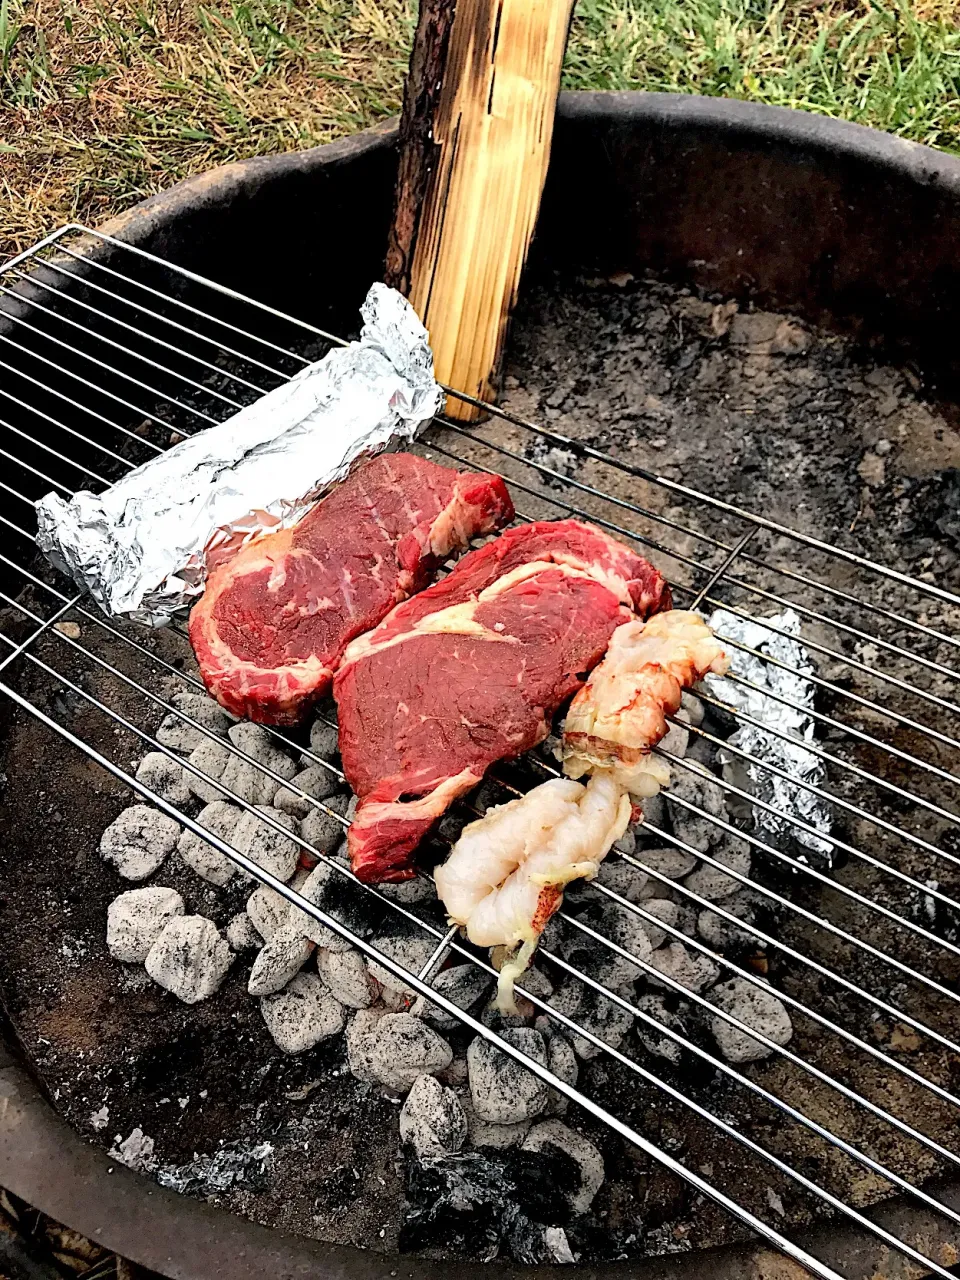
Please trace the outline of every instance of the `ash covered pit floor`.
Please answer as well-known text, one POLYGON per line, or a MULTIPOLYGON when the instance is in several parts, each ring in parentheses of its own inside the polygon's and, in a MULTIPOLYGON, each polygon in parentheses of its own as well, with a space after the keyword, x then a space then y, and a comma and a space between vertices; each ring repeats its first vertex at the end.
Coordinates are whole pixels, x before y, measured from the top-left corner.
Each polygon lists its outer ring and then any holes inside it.
MULTIPOLYGON (((168 1171, 227 1146, 240 1153, 238 1182, 208 1198, 270 1226, 387 1252, 397 1248, 403 1205, 403 1163, 397 1137, 398 1104, 349 1075, 340 1036, 296 1058, 278 1052, 245 988, 250 957, 240 958, 215 998, 189 1008, 105 953, 105 908, 124 885, 96 853, 101 832, 132 799, 126 789, 24 714, 5 704, 0 978, 5 1006, 25 1055, 57 1109, 82 1133, 107 1149, 140 1128, 168 1171), (273 1149, 263 1166, 242 1156, 265 1142, 273 1149)), ((794 527, 956 589, 960 519, 960 439, 948 411, 927 401, 915 375, 876 364, 851 344, 778 315, 735 313, 722 302, 654 282, 558 280, 526 289, 513 326, 503 403, 529 419, 794 527)), ((704 1247, 744 1237, 726 1215, 591 1121, 576 1119, 603 1152, 608 1176, 588 1218, 567 1231, 583 1261, 704 1247)), ((581 1084, 593 1097, 617 1096, 621 1117, 769 1217, 773 1194, 787 1223, 808 1223, 818 1211, 786 1178, 756 1176, 750 1157, 656 1090, 602 1057, 581 1066, 581 1084)), ((495 419, 479 428, 474 442, 447 432, 432 438, 474 462, 536 484, 535 474, 481 447, 481 439, 503 445, 568 475, 721 536, 731 526, 640 480, 572 456, 495 419)), ((820 1145, 758 1112, 742 1091, 701 1068, 672 1068, 644 1053, 631 1033, 628 1052, 705 1103, 744 1124, 781 1155, 811 1159, 820 1145)), ((801 966, 773 962, 773 984, 823 1008, 874 1044, 902 1046, 910 1065, 949 1086, 941 1056, 810 981, 801 966)), ((147 748, 26 666, 17 686, 115 761, 134 766, 147 748)), ((849 1136, 881 1138, 859 1111, 774 1058, 745 1071, 806 1111, 829 1104, 836 1127, 849 1136)), ((37 651, 127 717, 154 730, 160 714, 138 695, 103 676, 51 636, 37 651)), ((216 890, 172 858, 153 881, 179 889, 188 907, 224 925, 243 906, 244 890, 216 890)), ((887 1103, 955 1150, 960 1140, 956 1118, 917 1095, 886 1093, 887 1103)), ((882 1198, 883 1185, 835 1156, 819 1172, 824 1184, 862 1205, 882 1198)), ((854 861, 836 869, 843 881, 918 919, 925 907, 854 861)), ((796 1018, 792 1049, 844 1078, 850 1071, 837 1043, 796 1018)), ((118 642, 100 641, 96 651, 165 697, 180 687, 118 642)), ((792 917, 779 922, 782 937, 829 965, 830 941, 792 917)), ((882 1153, 905 1177, 924 1178, 940 1171, 925 1155, 902 1144, 882 1153)), ((898 994, 885 966, 842 958, 845 972, 883 995, 898 994)), ((195 669, 185 641, 172 633, 135 636, 173 664, 195 669)), ((866 585, 843 566, 812 556, 802 566, 849 591, 866 585)), ((580 493, 574 499, 588 511, 651 533, 655 527, 580 493)), ((869 849, 877 838, 870 825, 846 817, 837 833, 869 849)), ((911 988, 913 1011, 951 1033, 940 1007, 911 988)), ((898 865, 923 880, 930 863, 905 846, 895 851, 898 865)), ((950 829, 923 816, 916 830, 950 848, 950 829)), ((544 519, 564 512, 518 492, 518 507, 544 519)), ((923 620, 957 634, 960 619, 938 605, 923 620)), ((790 885, 791 896, 814 910, 825 909, 822 895, 790 885)), ((784 579, 754 569, 750 580, 789 596, 784 579)), ((815 626, 804 633, 836 647, 837 634, 815 626)), ((912 955, 934 973, 942 958, 918 949, 912 955)), ((882 584, 883 604, 899 607, 900 589, 882 584)), ((666 534, 663 540, 693 556, 697 544, 666 534)), ((867 1070, 850 1082, 867 1090, 882 1083, 867 1070)), ((852 760, 865 759, 838 739, 828 748, 852 760)), ((461 1058, 468 1038, 453 1032, 451 1042, 461 1058)), ((882 946, 886 936, 874 922, 869 938, 882 946)), ((839 670, 820 660, 819 674, 834 678, 839 670)), ((940 888, 960 891, 940 869, 940 888)), ((845 778, 830 779, 854 800, 845 778)), ((843 705, 817 702, 830 715, 843 705)), ((773 868, 758 871, 782 886, 773 868)), ((671 574, 669 558, 653 556, 671 574)))

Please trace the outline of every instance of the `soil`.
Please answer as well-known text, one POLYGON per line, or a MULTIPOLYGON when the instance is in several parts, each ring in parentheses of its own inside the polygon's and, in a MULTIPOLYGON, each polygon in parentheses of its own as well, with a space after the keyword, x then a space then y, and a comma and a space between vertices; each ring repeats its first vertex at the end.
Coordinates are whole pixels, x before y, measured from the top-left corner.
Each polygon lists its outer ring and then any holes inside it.
MULTIPOLYGON (((277 1051, 245 986, 249 961, 238 962, 216 998, 189 1008, 105 954, 105 908, 122 886, 96 853, 101 831, 132 798, 125 787, 26 713, 4 702, 0 979, 4 1006, 23 1052, 57 1109, 81 1132, 108 1150, 139 1127, 167 1171, 232 1143, 242 1153, 268 1142, 270 1156, 247 1160, 236 1184, 207 1197, 267 1225, 386 1252, 397 1248, 403 1212, 403 1160, 397 1148, 397 1103, 348 1074, 340 1038, 294 1059, 277 1051)), ((584 445, 953 591, 960 585, 960 434, 910 371, 889 369, 851 344, 782 316, 746 313, 660 282, 554 279, 528 287, 514 322, 502 404, 508 409, 584 445)), ((840 620, 840 627, 806 616, 803 637, 838 656, 814 651, 818 674, 842 690, 819 693, 817 711, 948 770, 954 765, 945 746, 842 695, 852 693, 944 734, 956 733, 957 719, 930 699, 949 697, 953 647, 897 624, 836 593, 860 596, 946 634, 960 635, 960 610, 766 530, 755 537, 731 573, 768 597, 723 578, 710 596, 766 616, 779 608, 770 593, 840 620), (864 670, 875 667, 929 692, 925 699, 864 670), (765 566, 829 583, 833 594, 765 566)), ((470 432, 434 431, 425 446, 505 472, 523 513, 552 518, 575 506, 660 546, 650 554, 675 582, 681 607, 719 565, 747 524, 694 498, 493 418, 470 432), (608 493, 613 501, 565 485, 564 477, 608 493)), ((931 975, 952 994, 943 996, 791 911, 770 911, 764 921, 779 939, 955 1039, 960 1036, 958 955, 914 936, 772 858, 757 858, 755 874, 774 891, 931 975)), ((589 1218, 567 1228, 574 1251, 586 1261, 706 1247, 744 1236, 724 1212, 587 1117, 575 1120, 603 1152, 608 1176, 589 1218)), ((582 1070, 581 1087, 649 1138, 778 1225, 806 1223, 824 1212, 811 1197, 615 1060, 600 1056, 582 1070)), ((646 1053, 631 1034, 623 1052, 853 1204, 868 1205, 889 1194, 888 1184, 692 1057, 675 1068, 646 1053)), ((771 982, 943 1086, 960 1090, 960 1059, 774 949, 750 960, 765 967, 771 982)), ((945 1164, 781 1058, 746 1066, 744 1074, 916 1181, 944 1172, 945 1164)), ((800 1016, 789 1048, 955 1150, 960 1149, 958 1114, 800 1016)), ((143 757, 143 742, 27 662, 4 677, 45 712, 126 769, 143 757)), ((850 811, 835 810, 834 835, 949 895, 960 895, 958 868, 850 811)), ((953 822, 833 764, 827 785, 837 795, 949 852, 960 854, 953 822)), ((853 857, 840 857, 831 878, 951 940, 957 921, 933 899, 853 857)), ((33 651, 128 720, 155 729, 160 709, 50 634, 33 651)), ((952 809, 954 797, 943 781, 825 723, 818 740, 834 756, 952 809)), ((183 685, 79 614, 82 643, 165 698, 183 685)), ((207 886, 171 858, 157 880, 180 890, 188 906, 224 926, 246 895, 207 886)), ((129 629, 130 636, 177 669, 195 669, 182 636, 129 629)), ((452 1036, 459 1057, 467 1038, 452 1036)))

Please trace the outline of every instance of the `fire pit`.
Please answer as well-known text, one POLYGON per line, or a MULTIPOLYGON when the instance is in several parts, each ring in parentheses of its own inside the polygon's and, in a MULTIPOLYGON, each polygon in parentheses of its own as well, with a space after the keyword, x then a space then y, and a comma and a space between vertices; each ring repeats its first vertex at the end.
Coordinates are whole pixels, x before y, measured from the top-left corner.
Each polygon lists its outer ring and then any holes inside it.
MULTIPOLYGON (((519 1026, 489 1010, 490 962, 450 934, 425 882, 373 894, 351 882, 336 854, 348 810, 330 705, 309 732, 237 736, 203 700, 185 636, 105 622, 31 552, 32 501, 51 487, 114 479, 126 468, 276 384, 348 329, 383 245, 392 152, 386 131, 307 155, 234 167, 143 206, 104 238, 70 230, 4 273, 0 420, 10 543, 3 556, 6 844, 0 979, 15 1040, 57 1111, 112 1159, 269 1227, 294 1258, 296 1236, 410 1254, 612 1265, 762 1236, 822 1275, 872 1274, 892 1250, 918 1275, 953 1263, 960 1221, 951 1189, 958 1144, 956 677, 960 441, 953 428, 955 248, 960 232, 957 163, 862 130, 740 104, 622 95, 563 100, 538 246, 514 327, 501 410, 475 430, 440 422, 418 446, 436 460, 505 474, 523 519, 581 514, 645 550, 675 584, 678 605, 716 611, 737 655, 733 678, 691 700, 663 746, 674 784, 619 847, 598 885, 571 891, 541 950, 519 1026), (189 979, 219 989, 198 1004, 180 1004, 104 934, 109 904, 143 877, 210 922, 223 964, 189 979), (252 957, 263 972, 278 900, 212 862, 253 818, 293 860, 279 879, 303 887, 297 853, 320 859, 319 950, 291 987, 246 993, 252 957), (322 1001, 323 1032, 307 1047, 290 1037, 282 1002, 301 989, 322 1001), (205 767, 210 745, 235 756, 231 777, 205 767), (238 249, 279 242, 283 270, 238 249), (234 806, 218 826, 203 805, 222 796, 234 806), (316 219, 288 225, 288 209, 317 205, 316 219), (825 1218, 858 1232, 813 1230, 825 1218)), ((545 750, 499 771, 436 835, 438 857, 463 821, 551 774, 556 762, 545 750)), ((111 1222, 105 1241, 163 1271, 164 1263, 111 1222)), ((28 1195, 13 1152, 0 1178, 28 1195)))

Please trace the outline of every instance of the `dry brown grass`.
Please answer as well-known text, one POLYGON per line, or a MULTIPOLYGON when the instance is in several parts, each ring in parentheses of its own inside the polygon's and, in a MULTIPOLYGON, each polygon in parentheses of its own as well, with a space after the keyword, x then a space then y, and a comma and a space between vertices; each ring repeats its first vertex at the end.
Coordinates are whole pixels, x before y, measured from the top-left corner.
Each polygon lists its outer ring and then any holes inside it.
POLYGON ((319 144, 396 112, 411 26, 409 7, 404 1, 326 0, 193 3, 174 0, 79 0, 37 0, 19 10, 8 0, 8 21, 20 27, 5 66, 0 48, 0 258, 67 220, 97 221, 193 173, 230 160, 319 144))

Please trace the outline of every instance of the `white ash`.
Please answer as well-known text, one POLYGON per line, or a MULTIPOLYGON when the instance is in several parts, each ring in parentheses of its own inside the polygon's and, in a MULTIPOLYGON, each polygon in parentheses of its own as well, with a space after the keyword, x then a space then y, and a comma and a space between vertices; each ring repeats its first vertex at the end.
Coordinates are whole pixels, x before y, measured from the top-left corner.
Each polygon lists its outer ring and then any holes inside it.
POLYGON ((155 1169, 157 1162, 154 1152, 155 1146, 154 1139, 144 1134, 142 1128, 136 1127, 125 1140, 121 1140, 121 1135, 115 1135, 115 1145, 109 1150, 109 1155, 134 1171, 149 1173, 155 1169))
MULTIPOLYGON (((547 1038, 548 1065, 551 1072, 559 1079, 572 1086, 576 1086, 579 1073, 578 1062, 572 1046, 567 1038, 555 1032, 547 1038)), ((543 1116, 559 1116, 565 1114, 569 1105, 569 1098, 556 1088, 549 1088, 547 1103, 542 1113, 543 1116)))
POLYGON ((372 1005, 376 999, 376 988, 363 957, 359 952, 353 949, 341 952, 318 947, 316 959, 318 973, 338 1001, 348 1008, 363 1009, 372 1005))
MULTIPOLYGON (((699 896, 709 901, 719 901, 743 888, 743 882, 708 863, 704 863, 683 880, 684 885, 699 896)), ((724 840, 709 854, 713 860, 742 876, 749 876, 751 865, 750 849, 746 842, 732 835, 725 835, 724 840)))
MULTIPOLYGON (((295 818, 286 813, 267 806, 257 806, 258 811, 270 820, 265 822, 257 813, 248 810, 243 812, 234 829, 232 843, 236 849, 245 854, 260 867, 285 882, 291 879, 297 868, 300 852, 300 846, 295 838, 299 833, 299 824, 295 818), (285 829, 289 834, 277 830, 275 823, 285 829)), ((247 879, 254 879, 248 872, 241 872, 247 879)))
POLYGON ((401 992, 379 987, 378 983, 379 999, 386 1011, 391 1013, 410 1012, 415 1002, 413 992, 401 992))
POLYGON ((174 917, 170 920, 146 956, 145 967, 150 977, 185 1003, 193 1004, 214 994, 221 984, 232 962, 233 955, 227 943, 220 935, 214 922, 200 915, 174 917))
POLYGON ((674 834, 687 845, 701 853, 708 853, 725 833, 711 818, 727 819, 723 790, 705 767, 696 763, 675 768, 669 788, 665 791, 674 834), (686 803, 672 803, 675 799, 686 803))
POLYGON ((682 1049, 679 1043, 659 1028, 667 1027, 685 1036, 686 1028, 680 1016, 669 1009, 664 997, 654 992, 646 992, 636 1000, 637 1008, 651 1017, 660 1026, 655 1028, 642 1019, 637 1019, 636 1028, 638 1039, 649 1052, 678 1066, 682 1056, 682 1049))
POLYGON ((121 894, 110 903, 107 912, 106 943, 112 958, 125 963, 144 963, 149 951, 171 919, 184 914, 184 902, 180 894, 172 888, 156 886, 131 890, 121 894))
POLYGON ((467 1119, 469 1145, 478 1149, 484 1148, 502 1150, 519 1146, 533 1124, 533 1120, 529 1119, 512 1124, 497 1124, 483 1119, 475 1113, 469 1090, 460 1095, 461 1106, 467 1119))
POLYGON ((89 1117, 89 1122, 91 1126, 95 1131, 99 1132, 106 1128, 109 1122, 109 1109, 105 1104, 95 1112, 91 1113, 89 1117))
MULTIPOLYGON (((172 706, 217 736, 225 738, 232 719, 216 702, 201 693, 176 692, 169 699, 172 706)), ((200 730, 187 723, 181 716, 173 712, 166 714, 157 731, 156 738, 161 744, 186 755, 210 738, 200 730)))
POLYGON ((703 703, 696 695, 688 691, 683 691, 681 695, 681 706, 686 715, 688 723, 698 728, 702 723, 705 715, 703 703))
MULTIPOLYGON (((246 722, 231 725, 227 735, 232 745, 207 740, 192 751, 189 760, 208 778, 218 782, 226 792, 250 804, 270 806, 282 784, 264 770, 268 769, 285 781, 289 781, 297 772, 297 764, 278 747, 270 734, 261 726, 246 722)), ((193 775, 190 785, 195 794, 207 802, 222 798, 224 791, 193 775)))
POLYGON ((286 923, 276 930, 259 952, 252 967, 247 990, 254 997, 271 995, 285 987, 304 965, 313 951, 313 944, 293 925, 286 923))
POLYGON ((228 944, 235 953, 259 949, 262 945, 262 939, 247 912, 243 911, 233 916, 226 927, 225 934, 228 944))
POLYGON ((410 1089, 420 1074, 432 1074, 447 1067, 453 1059, 453 1053, 449 1044, 424 1022, 408 1013, 385 1014, 372 1030, 373 1042, 369 1051, 368 1063, 373 1079, 393 1091, 402 1093, 410 1089))
MULTIPOLYGON (((678 942, 671 942, 652 953, 650 963, 660 974, 687 989, 699 992, 712 985, 719 977, 719 967, 710 959, 700 952, 688 950, 684 945, 678 942)), ((656 986, 665 985, 652 975, 648 975, 650 983, 656 986)))
MULTIPOLYGON (((394 961, 412 975, 416 976, 436 949, 436 940, 423 934, 386 933, 378 935, 371 939, 371 945, 381 954, 394 961)), ((378 962, 368 961, 371 972, 378 982, 386 989, 415 999, 418 993, 405 982, 378 962)))
MULTIPOLYGON (((239 874, 239 867, 225 854, 191 830, 184 830, 180 835, 177 848, 181 860, 202 878, 219 887, 223 887, 239 874)), ((233 845, 235 831, 243 814, 242 810, 221 798, 205 805, 196 818, 198 824, 228 844, 233 845)))
POLYGON ((522 1150, 538 1152, 554 1148, 571 1157, 579 1172, 579 1186, 569 1194, 570 1205, 575 1214, 584 1214, 588 1211, 604 1180, 605 1172, 601 1154, 590 1140, 556 1119, 546 1119, 534 1125, 522 1143, 522 1150))
POLYGON ((399 1126, 401 1141, 412 1146, 421 1159, 436 1158, 459 1152, 465 1143, 467 1135, 467 1119, 454 1091, 440 1084, 432 1075, 424 1074, 416 1079, 400 1111, 399 1126))
POLYGON ((325 801, 342 790, 343 784, 336 774, 318 765, 310 765, 294 775, 288 787, 281 787, 276 793, 273 803, 277 808, 301 820, 318 807, 311 800, 325 801))
POLYGON ((801 625, 799 616, 789 608, 764 620, 786 634, 778 634, 760 622, 753 622, 721 609, 712 614, 709 625, 720 637, 735 640, 786 665, 772 664, 730 645, 731 672, 757 686, 756 690, 723 677, 708 676, 705 683, 712 696, 787 736, 782 738, 741 720, 728 742, 743 752, 786 772, 791 782, 722 748, 719 756, 729 780, 771 805, 779 813, 753 808, 757 830, 781 841, 794 841, 815 856, 817 863, 831 865, 834 846, 826 837, 832 828, 830 808, 822 799, 798 783, 823 787, 826 775, 822 759, 804 746, 816 743, 815 722, 809 712, 814 708, 815 686, 806 676, 816 674, 814 665, 799 639, 801 625), (796 816, 815 830, 804 831, 783 815, 796 816), (779 697, 797 705, 790 707, 779 697))
MULTIPOLYGON (((492 976, 474 964, 466 963, 443 970, 431 980, 431 986, 462 1010, 471 1010, 491 987, 493 980, 492 976)), ((454 1030, 461 1025, 458 1019, 421 995, 413 1005, 411 1012, 424 1019, 440 1031, 454 1030)), ((530 975, 528 971, 521 980, 524 986, 530 975)))
POLYGON ((698 864, 696 856, 688 851, 673 847, 643 849, 637 855, 638 860, 653 871, 671 880, 679 880, 693 871, 698 864))
POLYGON ((356 1078, 363 1082, 369 1083, 374 1081, 372 1060, 377 1024, 387 1014, 383 1008, 359 1009, 346 1025, 345 1044, 349 1069, 356 1078))
POLYGON ((250 762, 233 753, 222 775, 222 781, 229 790, 252 804, 271 805, 281 785, 264 770, 270 770, 284 780, 290 781, 298 771, 297 763, 287 755, 266 728, 247 722, 240 722, 229 729, 228 736, 233 744, 255 763, 250 762))
POLYGON ((203 738, 193 749, 187 758, 189 764, 194 767, 185 771, 191 792, 205 803, 212 803, 226 798, 224 789, 212 784, 221 778, 231 754, 230 749, 226 741, 203 738))
MULTIPOLYGON (((299 894, 313 905, 339 921, 356 936, 365 937, 371 932, 367 902, 371 896, 325 862, 319 862, 309 873, 298 889, 299 894)), ((290 906, 290 918, 305 935, 318 946, 335 951, 350 950, 351 943, 334 930, 315 919, 301 908, 290 906)))
MULTIPOLYGON (((736 977, 714 987, 707 998, 719 1008, 766 1037, 776 1045, 785 1045, 792 1036, 792 1023, 784 1005, 770 989, 754 984, 743 978, 736 977)), ((774 1052, 772 1048, 718 1016, 711 1020, 710 1027, 722 1054, 731 1062, 742 1063, 762 1059, 774 1052)))
MULTIPOLYGON (((539 1116, 548 1102, 548 1085, 496 1045, 479 1036, 471 1042, 467 1052, 470 1091, 474 1111, 481 1119, 498 1124, 515 1124, 539 1116)), ((548 1062, 546 1044, 540 1032, 528 1027, 506 1027, 500 1033, 502 1039, 545 1068, 548 1062)))
POLYGON ((268 1030, 280 1050, 288 1054, 302 1053, 324 1040, 339 1034, 344 1029, 345 1011, 318 976, 307 972, 298 972, 284 989, 274 994, 263 996, 260 1001, 261 1012, 268 1030))
POLYGON ((177 1166, 162 1166, 154 1172, 158 1183, 181 1194, 199 1195, 207 1197, 259 1181, 274 1150, 270 1143, 264 1142, 249 1146, 237 1142, 224 1145, 211 1155, 196 1155, 190 1162, 177 1166))
MULTIPOLYGON (((646 900, 643 904, 643 909, 658 920, 674 928, 678 928, 680 920, 680 907, 676 902, 665 899, 654 898, 646 900)), ((641 923, 652 949, 658 949, 667 939, 667 931, 651 921, 643 919, 641 923)))
MULTIPOLYGON (((568 1017, 603 1043, 618 1049, 634 1023, 634 1015, 615 1000, 595 992, 578 981, 568 979, 562 983, 555 993, 551 1003, 555 1011, 568 1017)), ((589 1060, 601 1053, 601 1048, 585 1037, 573 1032, 564 1024, 548 1015, 541 1015, 534 1024, 539 1027, 541 1023, 550 1031, 558 1031, 569 1038, 576 1054, 582 1060, 589 1060)))
MULTIPOLYGON (((697 916, 697 930, 702 939, 717 951, 739 950, 758 944, 758 938, 749 929, 740 927, 715 911, 704 909, 697 916)), ((745 925, 752 924, 755 918, 754 894, 741 888, 734 894, 723 899, 720 905, 723 911, 743 921, 745 925)))
MULTIPOLYGON (((632 863, 616 857, 611 853, 600 865, 595 881, 577 881, 573 897, 586 901, 611 901, 596 885, 600 885, 628 901, 633 902, 639 901, 648 880, 646 873, 632 863)), ((625 835, 633 835, 629 831, 625 835)))
POLYGON ((303 757, 304 765, 308 766, 314 763, 310 756, 315 756, 328 762, 334 759, 339 750, 338 729, 336 725, 327 724, 318 719, 311 726, 309 742, 310 754, 303 757))
POLYGON ((346 828, 343 821, 335 815, 345 818, 349 803, 349 797, 344 794, 337 794, 324 801, 324 808, 313 807, 303 820, 301 830, 302 837, 310 846, 322 853, 333 853, 343 840, 346 828))
POLYGON ((158 869, 176 846, 181 829, 174 820, 158 810, 142 804, 136 804, 124 810, 104 831, 99 844, 99 851, 104 860, 112 864, 123 878, 135 881, 146 879, 158 869))
POLYGON ((690 733, 686 726, 689 722, 687 714, 682 708, 676 713, 675 720, 680 723, 669 723, 667 732, 659 745, 664 751, 682 759, 687 755, 690 733))
POLYGON ((186 771, 178 761, 160 752, 150 752, 141 761, 136 771, 135 778, 158 796, 178 808, 183 808, 190 804, 192 796, 186 771))
POLYGON ((552 1261, 557 1264, 564 1265, 569 1265, 576 1262, 576 1258, 571 1249, 566 1231, 561 1227, 545 1227, 544 1232, 544 1243, 552 1261))
POLYGON ((268 941, 277 930, 287 922, 291 915, 291 905, 286 898, 268 886, 260 884, 247 899, 246 912, 254 928, 263 940, 268 941))

